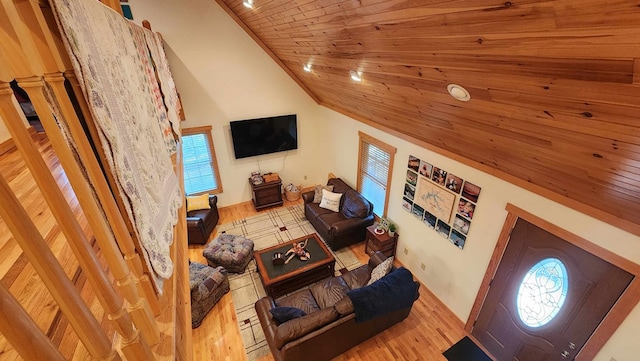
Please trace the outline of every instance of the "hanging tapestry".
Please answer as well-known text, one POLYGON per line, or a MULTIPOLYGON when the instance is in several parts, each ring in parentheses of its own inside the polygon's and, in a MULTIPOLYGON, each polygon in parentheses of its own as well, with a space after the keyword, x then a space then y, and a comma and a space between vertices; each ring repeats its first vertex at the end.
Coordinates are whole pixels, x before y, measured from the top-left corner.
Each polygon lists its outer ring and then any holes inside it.
MULTIPOLYGON (((168 117, 159 102, 159 92, 152 87, 150 79, 155 73, 147 56, 137 47, 128 22, 115 12, 97 1, 67 0, 52 0, 54 10, 66 48, 73 63, 74 70, 81 85, 96 124, 109 168, 114 175, 119 192, 142 247, 145 260, 154 273, 157 289, 162 291, 162 280, 170 277, 174 269, 170 256, 170 247, 173 240, 173 227, 177 221, 177 210, 182 203, 182 194, 171 161, 171 149, 167 148, 166 126, 168 117)), ((144 40, 139 40, 137 45, 144 44, 144 40)))
MULTIPOLYGON (((133 23, 127 22, 135 45, 135 48, 138 52, 138 56, 142 63, 140 69, 145 75, 145 79, 152 96, 153 104, 157 109, 157 113, 159 117, 158 124, 163 135, 166 147, 172 153, 176 151, 176 144, 166 107, 164 102, 163 91, 161 90, 155 66, 155 61, 150 54, 150 50, 147 45, 146 36, 145 32, 151 32, 133 23)), ((159 55, 156 50, 156 57, 159 57, 159 55)))
POLYGON ((156 69, 156 73, 164 99, 164 103, 167 109, 168 118, 175 134, 181 134, 180 125, 180 119, 179 114, 181 106, 178 97, 176 88, 164 50, 162 40, 159 34, 143 28, 148 49, 156 69))

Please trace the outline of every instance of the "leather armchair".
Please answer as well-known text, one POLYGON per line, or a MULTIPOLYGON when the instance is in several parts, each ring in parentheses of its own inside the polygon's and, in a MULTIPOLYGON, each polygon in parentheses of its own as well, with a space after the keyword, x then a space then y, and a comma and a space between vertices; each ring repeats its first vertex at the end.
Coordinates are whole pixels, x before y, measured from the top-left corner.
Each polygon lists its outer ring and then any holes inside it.
POLYGON ((210 209, 196 210, 187 212, 188 244, 206 244, 210 235, 217 224, 219 220, 219 215, 217 207, 217 195, 210 195, 209 198, 210 209))

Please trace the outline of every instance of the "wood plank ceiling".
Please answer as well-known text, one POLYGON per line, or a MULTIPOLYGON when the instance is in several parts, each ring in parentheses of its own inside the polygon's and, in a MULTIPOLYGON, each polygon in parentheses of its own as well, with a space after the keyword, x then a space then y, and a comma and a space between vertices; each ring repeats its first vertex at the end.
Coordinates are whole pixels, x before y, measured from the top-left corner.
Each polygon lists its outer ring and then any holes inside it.
POLYGON ((320 104, 422 144, 426 143, 453 153, 517 183, 639 235, 640 215, 640 1, 606 0, 565 0, 553 1, 525 0, 509 2, 490 0, 255 0, 252 10, 244 6, 241 0, 216 0, 252 36, 275 57, 290 75, 320 104), (458 102, 447 93, 447 84, 461 84, 471 93, 471 101, 458 102), (363 82, 358 83, 350 80, 349 70, 362 71, 363 82), (304 64, 311 64, 312 72, 303 71, 304 64))

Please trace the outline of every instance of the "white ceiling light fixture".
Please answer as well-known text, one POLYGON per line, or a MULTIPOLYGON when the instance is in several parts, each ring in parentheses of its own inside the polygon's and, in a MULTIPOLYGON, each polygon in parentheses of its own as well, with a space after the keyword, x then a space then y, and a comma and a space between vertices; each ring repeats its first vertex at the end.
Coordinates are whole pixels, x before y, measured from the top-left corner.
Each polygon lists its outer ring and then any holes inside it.
POLYGON ((361 72, 357 72, 354 70, 350 70, 349 74, 350 74, 351 79, 358 82, 362 81, 361 72))
POLYGON ((311 72, 312 68, 312 65, 309 63, 308 63, 304 65, 303 69, 307 72, 311 72))
POLYGON ((251 9, 253 8, 253 0, 244 0, 243 5, 248 8, 251 9))
POLYGON ((469 101, 471 97, 469 93, 466 89, 459 85, 455 84, 450 84, 446 87, 450 95, 457 100, 467 102, 465 101, 469 101))

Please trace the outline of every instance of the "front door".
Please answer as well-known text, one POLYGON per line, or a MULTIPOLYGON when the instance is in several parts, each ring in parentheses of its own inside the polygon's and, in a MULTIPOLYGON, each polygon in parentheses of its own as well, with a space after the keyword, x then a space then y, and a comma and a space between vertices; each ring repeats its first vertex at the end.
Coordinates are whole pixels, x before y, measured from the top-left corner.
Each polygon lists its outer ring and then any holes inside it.
POLYGON ((500 361, 512 360, 523 361, 572 360, 632 280, 632 275, 589 253, 519 218, 512 231, 510 239, 472 332, 479 342, 500 361))

